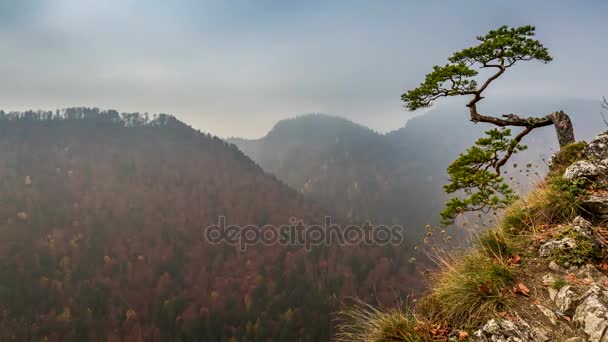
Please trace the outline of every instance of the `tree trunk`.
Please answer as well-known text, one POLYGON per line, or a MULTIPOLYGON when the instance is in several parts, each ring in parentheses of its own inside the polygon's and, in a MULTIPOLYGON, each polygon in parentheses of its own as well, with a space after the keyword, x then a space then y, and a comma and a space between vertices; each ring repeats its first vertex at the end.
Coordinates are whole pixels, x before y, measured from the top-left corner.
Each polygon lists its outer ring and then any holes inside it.
POLYGON ((570 118, 567 114, 562 111, 554 112, 550 116, 555 128, 560 147, 561 148, 567 145, 574 143, 575 141, 573 126, 570 118))

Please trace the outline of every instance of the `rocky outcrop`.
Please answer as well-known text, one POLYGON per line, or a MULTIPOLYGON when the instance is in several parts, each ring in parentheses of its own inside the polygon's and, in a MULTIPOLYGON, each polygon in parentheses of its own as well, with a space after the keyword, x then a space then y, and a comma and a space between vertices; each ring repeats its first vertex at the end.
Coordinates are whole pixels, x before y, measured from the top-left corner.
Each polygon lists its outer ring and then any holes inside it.
POLYGON ((563 174, 563 178, 567 180, 574 181, 582 180, 595 182, 595 187, 598 191, 592 193, 584 196, 580 199, 582 208, 587 212, 592 214, 592 218, 603 221, 608 221, 608 131, 597 136, 584 148, 583 153, 584 160, 577 161, 568 167, 563 174))
POLYGON ((604 132, 604 133, 597 135, 587 146, 584 151, 585 155, 590 159, 597 160, 604 160, 608 159, 608 132, 604 132))
POLYGON ((568 180, 572 181, 583 178, 593 180, 598 179, 604 179, 608 178, 608 131, 593 138, 589 144, 584 148, 583 153, 584 160, 577 161, 568 167, 564 173, 563 177, 568 180))
POLYGON ((541 257, 547 257, 556 252, 569 249, 574 249, 576 246, 576 242, 572 238, 566 237, 560 240, 552 240, 545 243, 540 247, 539 253, 541 257))
POLYGON ((565 285, 558 289, 551 287, 555 280, 565 275, 563 274, 550 274, 543 276, 543 282, 548 290, 548 295, 541 305, 541 298, 535 299, 537 303, 532 306, 535 310, 524 318, 523 314, 507 319, 491 319, 473 334, 473 340, 486 342, 549 341, 588 341, 595 342, 608 341, 608 278, 593 265, 586 265, 572 271, 563 269, 566 275, 575 280, 576 285, 571 284, 565 285))
POLYGON ((566 253, 571 253, 581 246, 592 250, 593 255, 605 253, 608 248, 608 239, 606 225, 608 221, 608 131, 595 137, 584 149, 582 153, 584 159, 576 162, 566 168, 562 178, 575 182, 581 180, 589 187, 587 193, 579 197, 585 217, 578 216, 569 224, 557 225, 550 234, 542 234, 537 237, 540 241, 536 245, 539 257, 530 263, 536 263, 543 273, 536 276, 537 280, 528 287, 541 288, 526 302, 522 300, 519 306, 503 318, 495 318, 488 321, 472 335, 474 341, 525 341, 608 342, 608 278, 605 274, 608 269, 608 264, 601 264, 601 270, 590 261, 580 267, 580 262, 574 262, 574 266, 555 257, 566 253))
POLYGON ((604 192, 604 193, 585 196, 581 199, 581 205, 584 210, 588 212, 593 214, 596 219, 602 221, 608 221, 608 192, 604 192))
POLYGON ((565 179, 573 181, 582 178, 590 179, 592 180, 602 176, 608 171, 608 167, 607 167, 602 164, 590 162, 591 161, 582 160, 576 162, 567 168, 563 176, 565 179))
POLYGON ((575 311, 573 318, 573 322, 579 326, 589 337, 589 341, 601 341, 606 340, 605 335, 608 325, 608 308, 602 298, 600 298, 600 292, 603 290, 595 284, 590 293, 585 298, 581 300, 575 311))
POLYGON ((538 341, 532 331, 531 327, 524 321, 519 321, 515 322, 503 319, 491 319, 479 330, 474 335, 477 341, 490 342, 515 342, 534 341, 538 341))

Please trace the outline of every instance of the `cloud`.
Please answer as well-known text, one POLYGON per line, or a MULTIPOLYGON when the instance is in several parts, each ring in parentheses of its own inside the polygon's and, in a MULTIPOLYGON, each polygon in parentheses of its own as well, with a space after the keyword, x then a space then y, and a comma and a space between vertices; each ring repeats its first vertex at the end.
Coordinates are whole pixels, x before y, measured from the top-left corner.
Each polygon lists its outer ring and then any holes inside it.
POLYGON ((532 23, 537 26, 539 36, 554 54, 555 61, 548 65, 531 64, 521 67, 500 80, 491 91, 497 96, 532 95, 550 97, 558 96, 600 98, 604 91, 605 75, 597 71, 608 53, 608 47, 599 43, 608 33, 602 13, 608 12, 608 4, 598 1, 558 3, 551 1, 526 2, 522 0, 489 4, 485 1, 472 1, 466 6, 459 3, 438 1, 421 2, 389 0, 373 1, 316 1, 240 0, 231 1, 159 0, 7 0, 0 3, 0 51, 6 62, 0 64, 0 100, 7 109, 40 108, 75 105, 93 105, 131 111, 170 112, 196 127, 221 135, 262 136, 278 119, 306 112, 326 112, 347 117, 382 131, 401 126, 411 114, 403 111, 399 97, 406 89, 417 86, 432 65, 443 63, 451 52, 475 43, 473 37, 502 24, 517 25, 532 23))

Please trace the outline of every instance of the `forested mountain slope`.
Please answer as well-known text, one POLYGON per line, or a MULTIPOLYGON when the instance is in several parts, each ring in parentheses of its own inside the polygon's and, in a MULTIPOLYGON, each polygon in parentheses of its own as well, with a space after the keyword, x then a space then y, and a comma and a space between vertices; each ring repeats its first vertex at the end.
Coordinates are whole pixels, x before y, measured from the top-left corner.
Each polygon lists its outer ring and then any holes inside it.
POLYGON ((207 243, 203 238, 203 230, 224 215, 228 224, 282 225, 295 217, 307 223, 322 223, 328 212, 267 174, 234 146, 214 137, 196 131, 171 116, 161 115, 152 118, 136 113, 128 114, 85 108, 73 108, 55 112, 0 113, 0 313, 0 340, 97 341, 226 341, 237 337, 243 340, 291 340, 297 336, 302 340, 328 340, 332 333, 331 314, 344 296, 359 296, 369 301, 391 304, 397 288, 420 287, 402 246, 373 247, 344 246, 317 247, 308 252, 301 246, 261 245, 249 246, 245 252, 237 246, 207 243))

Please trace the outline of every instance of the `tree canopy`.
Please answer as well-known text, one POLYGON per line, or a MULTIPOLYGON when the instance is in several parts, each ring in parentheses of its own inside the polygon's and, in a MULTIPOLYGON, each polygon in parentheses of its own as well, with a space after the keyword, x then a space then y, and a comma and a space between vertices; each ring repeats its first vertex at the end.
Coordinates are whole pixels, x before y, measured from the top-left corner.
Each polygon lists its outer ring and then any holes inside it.
POLYGON ((428 74, 419 87, 409 91, 402 95, 402 99, 410 111, 430 106, 437 98, 458 95, 474 95, 479 98, 482 92, 497 78, 519 61, 526 61, 537 60, 544 63, 549 63, 552 59, 547 49, 538 41, 532 38, 535 33, 535 26, 524 26, 516 28, 510 28, 505 25, 482 36, 476 37, 480 43, 476 46, 467 48, 455 53, 448 59, 450 63, 443 66, 434 66, 432 72, 428 74), (496 73, 479 86, 477 81, 473 79, 479 72, 473 68, 493 68, 498 69, 496 73))
POLYGON ((506 184, 501 176, 501 167, 505 165, 512 155, 526 147, 520 144, 524 137, 536 128, 554 125, 556 130, 559 143, 562 147, 574 142, 574 135, 571 121, 568 115, 562 111, 556 111, 540 117, 524 117, 511 113, 501 114, 496 116, 480 114, 476 105, 484 99, 483 93, 495 80, 520 61, 538 61, 544 63, 552 62, 552 57, 540 41, 534 39, 535 27, 528 25, 512 28, 503 25, 497 29, 489 31, 486 35, 477 37, 478 45, 455 52, 448 59, 449 63, 442 66, 434 66, 432 71, 426 75, 425 80, 416 88, 401 95, 406 107, 411 111, 431 106, 435 100, 444 97, 466 95, 472 97, 467 104, 471 121, 489 123, 502 128, 486 131, 487 136, 478 140, 475 145, 457 158, 447 169, 451 181, 443 189, 448 193, 464 194, 464 198, 454 198, 450 200, 441 216, 444 223, 450 223, 461 212, 503 208, 516 197, 511 188, 506 184), (484 81, 478 81, 481 70, 494 70, 484 81), (510 126, 523 128, 511 139, 511 130, 505 128, 510 126))

